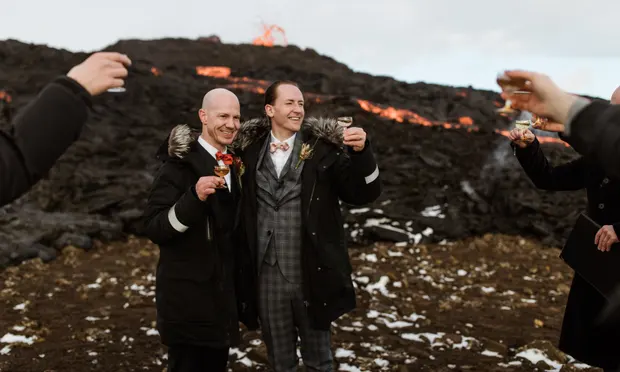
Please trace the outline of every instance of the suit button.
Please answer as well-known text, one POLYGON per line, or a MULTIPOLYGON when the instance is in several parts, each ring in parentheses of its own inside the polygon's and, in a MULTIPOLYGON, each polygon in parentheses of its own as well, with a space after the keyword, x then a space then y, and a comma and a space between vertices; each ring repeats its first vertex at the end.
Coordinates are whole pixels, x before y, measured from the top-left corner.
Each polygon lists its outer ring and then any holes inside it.
POLYGON ((315 232, 314 233, 313 231, 312 234, 313 236, 317 234, 315 232))
POLYGON ((274 209, 276 211, 280 210, 279 209, 279 206, 275 206, 274 209))
POLYGON ((271 235, 272 233, 272 231, 271 230, 267 230, 267 235, 271 235))
POLYGON ((319 267, 318 266, 317 271, 322 271, 322 269, 323 268, 319 267))
POLYGON ((598 205, 599 209, 604 209, 604 205, 605 204, 601 203, 598 205))
POLYGON ((609 179, 608 178, 604 178, 603 180, 603 184, 607 184, 609 181, 609 179))

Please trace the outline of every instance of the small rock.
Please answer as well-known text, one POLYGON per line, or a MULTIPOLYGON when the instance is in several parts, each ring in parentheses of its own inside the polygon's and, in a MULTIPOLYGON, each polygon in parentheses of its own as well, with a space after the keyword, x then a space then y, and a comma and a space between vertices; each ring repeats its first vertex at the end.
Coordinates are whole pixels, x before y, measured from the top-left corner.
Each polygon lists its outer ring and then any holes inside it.
POLYGON ((536 349, 541 351, 548 356, 549 359, 556 361, 559 363, 564 364, 568 362, 569 358, 562 352, 550 342, 545 340, 537 340, 522 347, 517 350, 517 353, 530 349, 536 349))
POLYGON ((56 249, 42 245, 43 244, 36 243, 38 244, 34 244, 38 247, 38 257, 45 263, 52 261, 57 257, 58 253, 56 249))
POLYGON ((442 339, 445 343, 451 346, 455 344, 459 344, 462 342, 463 338, 461 335, 453 334, 447 334, 443 336, 442 339))
POLYGON ((583 370, 583 369, 578 367, 573 364, 564 364, 559 371, 560 372, 582 372, 583 370))
POLYGON ((549 365, 549 364, 542 360, 539 360, 534 366, 539 370, 543 371, 547 371, 552 370, 552 366, 549 365))
POLYGON ((567 284, 561 283, 557 286, 557 291, 560 293, 564 294, 568 294, 570 290, 570 288, 567 284))
POLYGON ((21 247, 17 249, 15 260, 23 261, 38 257, 39 256, 39 252, 38 245, 41 245, 39 244, 35 244, 31 245, 26 245, 21 247))
POLYGON ((72 246, 76 247, 81 248, 87 251, 93 247, 93 242, 90 236, 71 233, 64 233, 54 242, 54 246, 58 249, 62 249, 68 246, 72 246))
POLYGON ((251 360, 256 361, 263 364, 267 364, 269 363, 267 355, 266 347, 262 342, 260 345, 252 347, 252 349, 248 352, 248 356, 251 360))
POLYGON ((380 241, 401 242, 410 240, 409 235, 405 232, 399 231, 388 227, 382 226, 373 226, 365 228, 365 235, 373 240, 380 241))
POLYGON ((427 359, 430 357, 430 353, 420 348, 416 345, 415 344, 411 344, 407 346, 406 347, 407 354, 413 357, 420 359, 427 359))
POLYGON ((481 340, 483 345, 483 348, 490 351, 499 353, 501 355, 506 355, 508 349, 506 345, 500 343, 490 339, 486 338, 482 338, 481 340))

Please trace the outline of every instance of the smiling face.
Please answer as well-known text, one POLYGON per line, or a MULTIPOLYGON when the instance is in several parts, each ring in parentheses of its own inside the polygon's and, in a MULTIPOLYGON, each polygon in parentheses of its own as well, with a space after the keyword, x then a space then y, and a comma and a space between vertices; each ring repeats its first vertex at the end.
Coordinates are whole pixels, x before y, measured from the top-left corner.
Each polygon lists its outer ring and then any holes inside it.
POLYGON ((203 125, 202 136, 206 141, 219 150, 223 150, 228 145, 232 144, 240 126, 240 105, 236 96, 230 91, 223 89, 215 89, 206 94, 203 102, 203 106, 199 112, 199 116, 203 125))
POLYGON ((274 94, 275 96, 271 103, 265 104, 265 110, 267 115, 271 120, 273 131, 295 133, 299 131, 305 115, 303 94, 297 86, 284 83, 275 88, 274 94))

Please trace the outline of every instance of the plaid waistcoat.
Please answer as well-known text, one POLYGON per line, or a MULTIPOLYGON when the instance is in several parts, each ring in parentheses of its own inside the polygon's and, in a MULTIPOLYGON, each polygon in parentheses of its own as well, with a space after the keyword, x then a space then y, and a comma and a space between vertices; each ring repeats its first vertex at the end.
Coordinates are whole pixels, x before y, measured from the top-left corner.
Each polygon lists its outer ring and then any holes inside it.
POLYGON ((301 223, 302 219, 301 210, 301 175, 303 167, 303 162, 295 169, 302 143, 299 132, 290 155, 278 178, 269 150, 271 136, 268 136, 259 156, 256 175, 257 195, 257 227, 258 267, 259 273, 263 262, 273 266, 277 262, 283 275, 290 281, 294 283, 301 283, 301 223))

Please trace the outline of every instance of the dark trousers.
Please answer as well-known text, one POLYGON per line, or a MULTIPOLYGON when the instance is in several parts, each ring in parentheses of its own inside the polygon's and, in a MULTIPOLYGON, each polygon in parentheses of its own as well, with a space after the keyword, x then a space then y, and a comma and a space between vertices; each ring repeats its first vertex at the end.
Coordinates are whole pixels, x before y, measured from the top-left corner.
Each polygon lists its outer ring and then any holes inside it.
POLYGON ((168 348, 168 372, 226 372, 229 353, 229 348, 216 348, 188 345, 173 345, 168 348))

